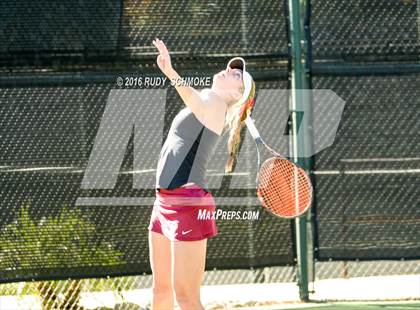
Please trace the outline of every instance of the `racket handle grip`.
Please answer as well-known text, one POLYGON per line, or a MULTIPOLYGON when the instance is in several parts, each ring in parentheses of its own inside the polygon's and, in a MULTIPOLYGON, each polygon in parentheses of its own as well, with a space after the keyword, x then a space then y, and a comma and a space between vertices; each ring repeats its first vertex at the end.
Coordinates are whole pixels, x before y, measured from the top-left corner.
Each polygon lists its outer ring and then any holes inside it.
POLYGON ((245 120, 245 123, 251 135, 256 141, 261 139, 260 135, 253 121, 250 116, 247 116, 245 120))

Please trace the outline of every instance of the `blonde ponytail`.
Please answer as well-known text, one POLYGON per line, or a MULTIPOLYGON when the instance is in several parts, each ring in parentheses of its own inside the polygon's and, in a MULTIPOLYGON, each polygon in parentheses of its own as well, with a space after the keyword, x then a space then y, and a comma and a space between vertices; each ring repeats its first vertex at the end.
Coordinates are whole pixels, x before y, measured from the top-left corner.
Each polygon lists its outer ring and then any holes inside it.
POLYGON ((255 103, 255 84, 253 80, 252 82, 251 89, 248 97, 246 102, 239 106, 233 105, 228 111, 226 118, 225 125, 225 129, 229 130, 228 149, 229 158, 225 166, 225 173, 229 173, 233 171, 233 167, 235 166, 238 154, 240 144, 241 140, 241 133, 244 126, 247 115, 250 115, 255 103))
POLYGON ((239 147, 241 140, 241 131, 244 126, 245 122, 240 119, 239 111, 240 110, 236 109, 229 113, 231 114, 227 116, 228 120, 227 119, 227 124, 229 132, 228 145, 228 151, 229 157, 225 167, 225 173, 232 172, 233 168, 236 163, 237 155, 238 155, 239 147))

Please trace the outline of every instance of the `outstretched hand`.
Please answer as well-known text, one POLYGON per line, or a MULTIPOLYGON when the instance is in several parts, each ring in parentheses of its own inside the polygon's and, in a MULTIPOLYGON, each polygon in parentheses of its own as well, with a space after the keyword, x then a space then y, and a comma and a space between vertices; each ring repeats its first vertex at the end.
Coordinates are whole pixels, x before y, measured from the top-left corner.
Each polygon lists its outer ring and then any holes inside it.
POLYGON ((169 52, 164 42, 157 38, 153 40, 153 44, 158 50, 159 54, 157 58, 157 64, 161 71, 168 77, 173 70, 170 57, 169 52))

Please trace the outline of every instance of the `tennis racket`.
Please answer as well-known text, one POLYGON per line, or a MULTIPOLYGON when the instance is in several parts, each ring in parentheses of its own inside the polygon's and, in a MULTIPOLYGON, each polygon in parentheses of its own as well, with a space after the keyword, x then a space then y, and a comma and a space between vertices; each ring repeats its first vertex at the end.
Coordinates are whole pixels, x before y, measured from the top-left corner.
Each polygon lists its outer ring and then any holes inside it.
POLYGON ((312 200, 313 188, 309 177, 303 169, 275 151, 266 144, 261 137, 251 117, 247 115, 245 122, 249 131, 255 142, 257 149, 257 174, 256 185, 258 198, 264 208, 275 215, 284 218, 294 218, 303 214, 310 208, 312 200), (273 157, 266 159, 261 165, 260 158, 260 145, 265 147, 273 157))

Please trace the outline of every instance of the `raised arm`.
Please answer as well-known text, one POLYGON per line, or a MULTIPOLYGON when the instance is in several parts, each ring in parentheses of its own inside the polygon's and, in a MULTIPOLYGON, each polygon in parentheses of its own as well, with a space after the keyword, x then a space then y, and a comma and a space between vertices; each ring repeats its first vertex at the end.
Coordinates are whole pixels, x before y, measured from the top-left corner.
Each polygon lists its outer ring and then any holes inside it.
POLYGON ((175 87, 180 96, 185 104, 189 107, 194 114, 199 117, 203 117, 206 113, 208 108, 208 104, 204 101, 200 95, 199 91, 190 86, 179 83, 181 80, 181 78, 177 72, 172 68, 169 52, 167 48, 164 43, 160 39, 156 38, 153 42, 153 44, 158 50, 157 64, 160 69, 167 78, 172 81, 175 81, 175 87))

